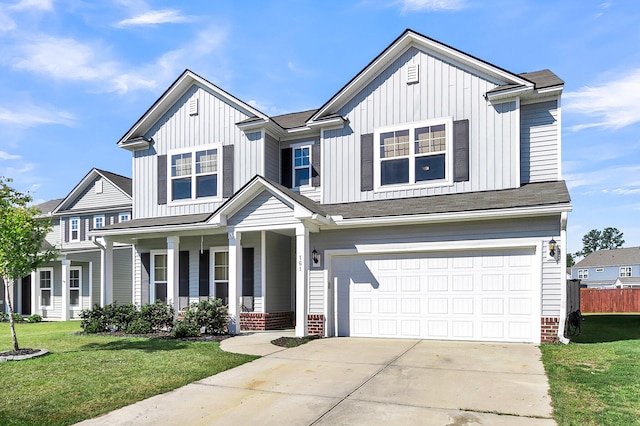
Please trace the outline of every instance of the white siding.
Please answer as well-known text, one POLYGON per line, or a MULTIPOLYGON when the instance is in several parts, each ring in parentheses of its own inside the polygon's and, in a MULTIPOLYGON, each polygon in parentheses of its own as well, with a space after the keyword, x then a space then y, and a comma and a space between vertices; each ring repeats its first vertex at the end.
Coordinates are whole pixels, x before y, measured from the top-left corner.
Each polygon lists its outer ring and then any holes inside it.
POLYGON ((251 226, 265 226, 271 224, 294 223, 299 223, 299 221, 293 218, 293 209, 291 205, 286 204, 266 190, 259 194, 231 217, 227 220, 230 226, 248 227, 251 226))
POLYGON ((485 100, 483 95, 499 83, 486 76, 468 70, 412 46, 337 112, 348 119, 349 125, 342 129, 325 131, 322 146, 325 161, 322 182, 325 203, 335 203, 365 200, 419 196, 517 187, 518 136, 518 113, 515 102, 492 105, 485 100), (377 127, 394 125, 451 116, 453 120, 470 119, 470 181, 456 183, 450 186, 382 192, 360 191, 360 135, 374 132, 377 127), (420 83, 407 85, 404 80, 404 71, 408 63, 420 64, 420 83))
MULTIPOLYGON (((561 262, 553 260, 549 260, 545 257, 548 252, 548 248, 545 241, 543 257, 542 274, 543 287, 542 296, 542 316, 554 317, 560 315, 561 303, 561 286, 565 285, 566 281, 565 274, 561 267, 561 262)), ((555 235, 554 238, 560 241, 560 235, 555 235)))
POLYGON ((157 205, 157 155, 166 155, 170 150, 209 144, 235 145, 234 159, 235 189, 244 185, 248 176, 253 176, 262 170, 263 150, 259 141, 248 141, 244 133, 235 124, 250 117, 246 113, 238 109, 220 97, 196 84, 187 91, 147 133, 146 137, 152 137, 155 143, 150 149, 134 152, 133 165, 133 195, 136 202, 134 208, 134 218, 140 218, 213 212, 222 202, 197 202, 173 205, 157 205), (192 97, 197 97, 199 104, 199 115, 189 115, 188 104, 192 97), (242 166, 243 172, 238 171, 242 166))
POLYGON ((324 270, 309 270, 309 293, 308 295, 309 299, 308 304, 309 314, 324 314, 325 289, 324 270))
POLYGON ((557 101, 553 100, 540 103, 521 105, 521 182, 525 183, 557 180, 559 168, 558 147, 559 140, 557 114, 558 116, 557 101))
POLYGON ((236 142, 234 156, 242 161, 233 160, 238 166, 234 168, 234 181, 241 183, 233 188, 237 190, 250 180, 257 174, 264 175, 264 150, 265 144, 260 132, 246 134, 246 137, 236 142))

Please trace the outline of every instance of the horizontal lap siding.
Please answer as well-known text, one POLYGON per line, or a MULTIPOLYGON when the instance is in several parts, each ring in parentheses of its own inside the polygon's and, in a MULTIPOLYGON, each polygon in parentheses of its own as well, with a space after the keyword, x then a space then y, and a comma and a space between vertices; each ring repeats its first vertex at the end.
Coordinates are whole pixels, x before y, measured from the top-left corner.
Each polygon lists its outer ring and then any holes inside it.
MULTIPOLYGON (((133 194, 136 201, 134 208, 134 218, 140 218, 213 212, 222 202, 200 202, 177 205, 157 205, 157 191, 148 188, 155 188, 157 179, 157 155, 166 155, 169 150, 218 143, 225 145, 232 145, 242 146, 239 150, 245 149, 246 158, 242 158, 239 153, 235 154, 235 164, 242 164, 245 169, 242 173, 242 178, 238 171, 239 166, 233 168, 237 179, 234 183, 236 189, 244 185, 248 176, 253 176, 261 170, 262 152, 260 141, 248 141, 244 133, 234 124, 249 118, 248 112, 237 109, 213 93, 199 86, 193 85, 144 136, 153 137, 154 143, 150 149, 134 152, 133 167, 133 194), (199 113, 193 116, 189 115, 188 106, 191 97, 197 97, 199 113)), ((222 169, 219 169, 219 179, 222 179, 222 169)), ((223 157, 220 151, 219 158, 223 157)))
MULTIPOLYGON (((65 210, 86 209, 97 209, 112 206, 127 206, 131 204, 131 198, 125 194, 108 180, 100 178, 95 178, 92 183, 67 206, 65 210), (95 193, 95 182, 101 179, 103 188, 101 193, 95 193)), ((125 207, 125 211, 130 209, 130 207, 125 207)))
POLYGON ((239 226, 243 227, 254 226, 266 226, 271 224, 294 223, 299 223, 299 221, 293 218, 293 211, 292 206, 287 205, 267 191, 263 191, 248 203, 228 220, 230 226, 239 226))
POLYGON ((119 304, 131 303, 133 302, 132 289, 132 262, 131 249, 129 248, 114 250, 113 253, 113 301, 119 304))
POLYGON ((491 105, 482 96, 498 84, 488 77, 476 74, 415 48, 410 48, 337 112, 348 119, 349 125, 342 129, 326 131, 322 142, 323 158, 331 158, 324 165, 325 175, 323 179, 325 202, 332 203, 441 194, 515 187, 517 183, 518 137, 518 113, 515 102, 491 105), (470 181, 458 182, 450 186, 380 192, 360 191, 360 135, 374 132, 375 128, 451 116, 455 120, 470 119, 470 181), (404 73, 408 63, 420 64, 420 83, 409 85, 405 84, 404 73))
MULTIPOLYGON (((88 272, 88 262, 92 263, 91 291, 92 297, 89 304, 92 306, 97 303, 100 304, 100 293, 101 271, 101 259, 100 250, 94 250, 92 251, 68 254, 67 258, 72 261, 72 265, 76 262, 82 262, 81 265, 83 268, 83 276, 86 269, 88 272)), ((88 296, 87 292, 82 294, 88 296)))
POLYGON ((308 293, 309 301, 309 314, 324 314, 325 290, 325 277, 324 270, 311 270, 309 273, 309 295, 308 293))
POLYGON ((540 103, 521 105, 521 183, 550 181, 558 179, 559 164, 558 151, 558 110, 556 101, 549 101, 540 103))

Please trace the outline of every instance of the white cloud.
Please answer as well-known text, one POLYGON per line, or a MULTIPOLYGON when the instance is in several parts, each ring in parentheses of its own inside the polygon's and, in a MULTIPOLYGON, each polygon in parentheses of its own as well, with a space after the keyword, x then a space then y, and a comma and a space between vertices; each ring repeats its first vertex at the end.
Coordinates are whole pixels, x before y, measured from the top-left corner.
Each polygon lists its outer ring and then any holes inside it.
POLYGON ((141 26, 145 26, 169 23, 179 23, 190 22, 192 18, 182 15, 180 11, 167 9, 168 10, 161 10, 149 11, 133 17, 119 21, 116 25, 118 27, 141 26))
POLYGON ((563 110, 568 113, 581 114, 593 118, 591 122, 572 126, 568 129, 576 131, 597 127, 617 129, 640 122, 640 103, 637 98, 637 93, 640 93, 640 67, 616 80, 610 81, 598 86, 586 86, 574 92, 565 93, 564 98, 563 110))
POLYGON ((0 151, 0 160, 11 160, 20 159, 21 157, 20 155, 10 154, 4 151, 0 151))
POLYGON ((449 10, 458 10, 466 7, 466 0, 399 0, 396 4, 400 5, 402 12, 413 11, 426 11, 449 10))
POLYGON ((53 0, 22 0, 17 3, 9 7, 15 10, 36 9, 48 11, 53 10, 53 0))
POLYGON ((14 30, 17 26, 14 20, 0 9, 0 31, 6 32, 9 31, 14 30))
POLYGON ((0 106, 0 121, 11 125, 15 125, 23 127, 33 127, 41 125, 58 124, 60 125, 71 126, 75 123, 75 118, 72 114, 65 111, 56 111, 55 108, 46 106, 39 106, 31 104, 24 104, 8 108, 0 106))

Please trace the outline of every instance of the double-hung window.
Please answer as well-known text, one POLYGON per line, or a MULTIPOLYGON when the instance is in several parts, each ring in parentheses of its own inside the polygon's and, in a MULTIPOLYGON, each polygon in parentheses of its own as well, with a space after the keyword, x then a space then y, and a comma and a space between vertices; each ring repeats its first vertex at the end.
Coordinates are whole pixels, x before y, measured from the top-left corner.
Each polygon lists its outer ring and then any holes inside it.
POLYGON ((172 200, 191 200, 209 197, 217 197, 219 193, 219 181, 220 159, 218 147, 208 147, 205 149, 174 153, 170 155, 171 160, 170 165, 170 192, 172 200))
POLYGON ((105 226, 105 216, 103 215, 97 215, 93 217, 93 224, 94 229, 101 228, 105 226))
POLYGON ((588 279, 589 275, 589 270, 587 269, 579 269, 578 272, 578 279, 588 279))
POLYGON ((211 248, 210 252, 211 260, 213 294, 214 294, 216 298, 222 299, 223 303, 228 304, 229 284, 229 254, 227 248, 211 248))
POLYGON ((158 252, 152 252, 151 257, 151 300, 155 301, 159 301, 163 303, 167 303, 167 254, 163 250, 158 252))
POLYGON ((40 292, 40 307, 51 307, 52 305, 53 276, 53 268, 43 268, 38 270, 38 281, 40 292))
POLYGON ((118 215, 119 218, 118 222, 120 223, 125 222, 131 220, 131 214, 128 212, 123 212, 118 215))
POLYGON ((81 267, 71 267, 69 273, 70 273, 69 286, 69 304, 72 306, 80 306, 81 277, 81 267))
POLYGON ((376 156, 378 161, 377 174, 378 189, 393 185, 408 185, 449 182, 450 178, 451 150, 451 141, 452 123, 451 119, 421 122, 387 128, 378 129, 375 133, 375 140, 378 148, 376 156))
POLYGON ((69 225, 70 229, 69 236, 70 241, 79 241, 80 239, 80 218, 78 217, 74 217, 69 219, 69 225))
POLYGON ((632 267, 630 266, 619 267, 619 277, 631 277, 632 275, 632 267))
POLYGON ((308 186, 311 182, 311 169, 312 165, 311 160, 311 146, 308 145, 293 147, 293 167, 294 187, 308 186))

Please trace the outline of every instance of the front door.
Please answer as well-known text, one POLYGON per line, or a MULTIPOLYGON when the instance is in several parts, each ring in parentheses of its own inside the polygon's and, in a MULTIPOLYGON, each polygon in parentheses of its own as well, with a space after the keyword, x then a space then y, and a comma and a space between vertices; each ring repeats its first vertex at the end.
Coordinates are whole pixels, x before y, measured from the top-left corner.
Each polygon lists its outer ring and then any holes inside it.
POLYGON ((31 308, 31 276, 29 275, 22 278, 22 291, 21 310, 22 315, 32 315, 31 308))
POLYGON ((254 294, 254 248, 242 248, 242 310, 245 311, 252 312, 254 308, 253 298, 254 294))

